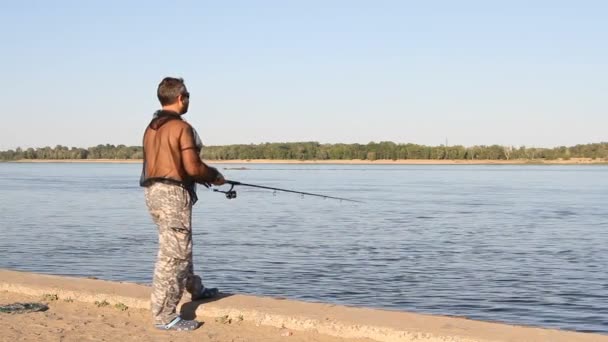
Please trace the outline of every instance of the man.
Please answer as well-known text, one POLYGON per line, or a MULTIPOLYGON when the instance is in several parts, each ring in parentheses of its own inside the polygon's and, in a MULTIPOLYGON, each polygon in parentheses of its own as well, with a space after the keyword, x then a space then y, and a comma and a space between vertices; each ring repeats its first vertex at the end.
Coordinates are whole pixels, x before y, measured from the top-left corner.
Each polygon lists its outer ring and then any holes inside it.
POLYGON ((140 185, 144 187, 146 204, 159 232, 159 250, 155 267, 151 300, 151 306, 154 322, 157 328, 167 330, 194 330, 200 326, 198 321, 182 319, 176 312, 176 308, 183 294, 184 288, 191 293, 192 300, 196 300, 214 297, 218 294, 217 288, 204 288, 201 278, 193 273, 191 220, 192 206, 197 200, 196 193, 196 182, 205 185, 222 185, 225 181, 221 173, 216 169, 208 166, 199 158, 202 144, 197 133, 181 116, 187 112, 190 96, 182 79, 167 77, 162 80, 157 89, 157 96, 162 106, 161 110, 157 111, 145 131, 143 141, 144 159, 140 185))

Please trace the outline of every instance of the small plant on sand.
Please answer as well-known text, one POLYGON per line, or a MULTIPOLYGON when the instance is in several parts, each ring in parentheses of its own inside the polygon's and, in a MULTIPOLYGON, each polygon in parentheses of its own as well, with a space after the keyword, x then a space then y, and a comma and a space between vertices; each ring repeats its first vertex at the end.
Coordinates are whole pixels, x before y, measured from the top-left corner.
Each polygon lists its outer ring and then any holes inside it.
POLYGON ((242 322, 244 320, 244 316, 243 315, 239 315, 237 319, 238 319, 239 322, 242 322))
POLYGON ((128 310, 128 306, 122 303, 118 303, 114 305, 115 308, 121 311, 125 311, 128 310))
POLYGON ((57 301, 59 298, 57 294, 43 294, 42 299, 42 300, 49 301, 57 301))
POLYGON ((220 317, 219 317, 215 319, 215 322, 222 324, 230 324, 232 323, 232 319, 227 315, 225 315, 220 317))
POLYGON ((98 301, 94 301, 96 302, 94 303, 96 306, 102 308, 100 307, 105 307, 109 305, 109 304, 110 303, 105 300, 101 301, 102 302, 98 301))
POLYGON ((74 300, 70 297, 66 298, 63 300, 65 302, 72 303, 74 300))

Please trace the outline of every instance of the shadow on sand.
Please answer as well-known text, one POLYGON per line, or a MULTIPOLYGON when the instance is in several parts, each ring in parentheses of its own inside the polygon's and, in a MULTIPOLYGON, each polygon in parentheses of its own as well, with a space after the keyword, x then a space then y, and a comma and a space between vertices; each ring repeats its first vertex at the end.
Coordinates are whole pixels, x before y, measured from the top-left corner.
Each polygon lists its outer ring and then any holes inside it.
POLYGON ((219 293, 216 297, 209 299, 203 300, 193 301, 183 304, 180 310, 180 316, 185 319, 191 320, 196 318, 196 311, 199 306, 229 297, 233 295, 229 293, 219 293))

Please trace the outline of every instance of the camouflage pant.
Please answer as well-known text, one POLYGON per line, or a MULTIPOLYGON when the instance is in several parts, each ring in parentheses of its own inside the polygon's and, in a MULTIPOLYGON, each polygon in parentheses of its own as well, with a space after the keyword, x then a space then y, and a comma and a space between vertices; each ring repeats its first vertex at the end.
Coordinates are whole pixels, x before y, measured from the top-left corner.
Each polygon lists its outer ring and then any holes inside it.
POLYGON ((179 186, 162 183, 155 183, 145 188, 145 197, 147 206, 154 221, 158 227, 159 237, 159 250, 154 272, 153 287, 151 298, 151 309, 155 324, 167 324, 177 317, 176 308, 183 294, 184 288, 191 293, 199 293, 202 288, 201 278, 193 274, 192 253, 192 240, 191 223, 192 205, 187 191, 179 186))

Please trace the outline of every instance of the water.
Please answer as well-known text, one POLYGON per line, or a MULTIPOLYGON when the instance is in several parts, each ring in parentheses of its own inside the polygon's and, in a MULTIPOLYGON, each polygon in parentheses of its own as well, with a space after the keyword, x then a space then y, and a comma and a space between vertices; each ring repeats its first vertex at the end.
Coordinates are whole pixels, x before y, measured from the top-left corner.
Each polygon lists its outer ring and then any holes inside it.
MULTIPOLYGON (((239 198, 230 201, 203 188, 199 190, 200 200, 194 210, 195 268, 210 286, 218 286, 224 291, 436 314, 464 316, 469 318, 580 331, 608 333, 608 166, 430 166, 246 165, 251 170, 224 170, 229 179, 365 200, 364 205, 243 188, 239 188, 239 198)), ((0 267, 54 274, 98 277, 104 279, 150 283, 156 249, 156 231, 146 210, 142 191, 138 186, 139 164, 0 164, 0 267)), ((228 168, 240 165, 220 165, 228 168)))

